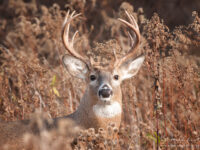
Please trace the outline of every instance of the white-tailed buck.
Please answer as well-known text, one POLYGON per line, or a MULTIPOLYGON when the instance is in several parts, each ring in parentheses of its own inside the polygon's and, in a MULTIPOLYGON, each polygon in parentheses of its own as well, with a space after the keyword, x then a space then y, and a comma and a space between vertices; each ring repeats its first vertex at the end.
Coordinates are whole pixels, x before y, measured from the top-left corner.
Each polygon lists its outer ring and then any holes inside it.
MULTIPOLYGON (((73 113, 67 116, 61 117, 64 118, 70 118, 76 122, 76 123, 84 128, 93 128, 98 129, 99 127, 106 128, 110 122, 115 123, 116 127, 120 126, 122 110, 122 94, 120 86, 121 82, 126 79, 130 78, 136 75, 142 64, 144 60, 144 56, 141 56, 135 59, 135 54, 139 45, 140 41, 140 35, 139 28, 133 16, 127 12, 126 13, 130 22, 128 22, 122 19, 119 19, 122 23, 128 26, 135 34, 134 39, 129 33, 132 43, 130 51, 126 55, 120 59, 116 58, 115 63, 106 68, 95 64, 91 62, 88 58, 83 56, 76 52, 73 45, 77 32, 72 36, 71 40, 69 39, 70 23, 76 18, 81 15, 74 12, 70 15, 68 11, 63 26, 62 37, 64 45, 70 55, 64 55, 62 60, 64 65, 70 74, 74 76, 85 80, 88 85, 83 97, 80 102, 78 109, 73 113)), ((34 132, 26 125, 29 123, 23 122, 21 126, 19 122, 11 122, 7 123, 0 123, 0 144, 6 142, 6 139, 15 143, 15 138, 19 138, 17 141, 22 137, 23 133, 28 132, 34 132)), ((54 121, 58 121, 60 118, 55 118, 54 121)))
POLYGON ((75 112, 68 116, 78 124, 86 128, 93 128, 98 129, 99 127, 104 128, 108 127, 109 122, 113 122, 118 127, 120 126, 122 109, 122 94, 120 86, 121 82, 126 79, 130 78, 136 75, 144 60, 144 56, 134 59, 135 54, 140 42, 140 35, 139 28, 133 16, 127 12, 126 13, 128 17, 130 22, 124 20, 119 18, 119 22, 120 21, 129 27, 135 34, 135 39, 130 35, 132 46, 130 50, 123 58, 119 59, 116 58, 115 63, 106 68, 95 64, 85 57, 76 52, 73 46, 75 37, 78 31, 77 30, 70 41, 69 34, 70 22, 74 19, 81 15, 79 14, 74 15, 75 11, 71 15, 68 13, 65 19, 63 26, 63 32, 62 36, 63 42, 66 48, 70 55, 63 55, 63 63, 66 68, 70 74, 74 76, 85 80, 88 85, 85 93, 82 99, 78 108, 75 112))

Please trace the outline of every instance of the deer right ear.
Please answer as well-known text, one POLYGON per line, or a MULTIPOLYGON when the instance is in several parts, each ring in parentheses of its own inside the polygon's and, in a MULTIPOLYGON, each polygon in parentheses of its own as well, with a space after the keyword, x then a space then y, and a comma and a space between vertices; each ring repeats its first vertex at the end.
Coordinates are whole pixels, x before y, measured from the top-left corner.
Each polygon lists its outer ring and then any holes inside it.
POLYGON ((142 56, 140 57, 139 57, 133 60, 129 60, 123 63, 120 67, 120 68, 122 75, 122 80, 124 80, 132 77, 136 75, 143 63, 145 58, 146 57, 142 56))
POLYGON ((86 63, 81 60, 74 57, 70 55, 64 55, 62 59, 62 61, 65 67, 69 73, 73 76, 77 77, 81 79, 85 79, 88 72, 88 68, 86 63))

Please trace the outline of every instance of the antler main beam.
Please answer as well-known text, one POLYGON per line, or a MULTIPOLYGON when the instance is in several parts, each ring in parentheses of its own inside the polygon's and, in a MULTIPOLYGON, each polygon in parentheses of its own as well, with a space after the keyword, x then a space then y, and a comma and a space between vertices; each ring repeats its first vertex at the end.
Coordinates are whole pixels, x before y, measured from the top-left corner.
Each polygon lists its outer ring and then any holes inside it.
POLYGON ((139 47, 140 39, 140 33, 138 25, 134 18, 131 14, 126 11, 125 10, 126 15, 127 15, 130 22, 127 22, 126 20, 119 18, 117 19, 121 22, 126 25, 134 31, 136 38, 135 36, 136 41, 133 40, 135 39, 131 36, 130 32, 129 34, 131 41, 131 48, 127 54, 122 58, 116 61, 115 64, 116 67, 120 66, 123 62, 131 57, 133 57, 137 51, 138 45, 139 47))
POLYGON ((72 37, 71 41, 69 38, 69 36, 70 24, 72 20, 73 20, 81 15, 81 13, 75 15, 75 11, 72 12, 70 16, 69 12, 70 11, 68 11, 63 24, 62 39, 65 47, 70 54, 86 63, 87 65, 88 63, 86 62, 88 62, 86 58, 82 56, 78 53, 75 51, 74 46, 74 40, 78 32, 77 30, 72 37))

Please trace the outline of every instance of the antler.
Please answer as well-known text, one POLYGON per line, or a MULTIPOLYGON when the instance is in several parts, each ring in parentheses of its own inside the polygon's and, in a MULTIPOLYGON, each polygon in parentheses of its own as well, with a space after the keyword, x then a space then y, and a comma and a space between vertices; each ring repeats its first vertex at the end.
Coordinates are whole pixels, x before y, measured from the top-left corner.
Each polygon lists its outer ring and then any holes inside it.
POLYGON ((74 50, 74 40, 78 32, 77 30, 72 37, 71 41, 70 39, 69 41, 69 30, 71 21, 75 19, 76 18, 81 15, 80 13, 75 15, 74 16, 75 12, 74 10, 71 14, 72 15, 69 15, 69 11, 68 11, 63 24, 62 39, 65 47, 70 54, 86 63, 87 65, 88 63, 88 62, 86 58, 82 56, 74 50))
POLYGON ((122 58, 118 60, 116 60, 115 65, 117 67, 119 67, 123 62, 131 57, 133 57, 136 52, 137 47, 138 48, 140 41, 140 33, 138 25, 134 18, 131 14, 126 11, 125 10, 126 15, 127 15, 130 22, 128 22, 120 18, 117 19, 129 27, 135 32, 135 36, 137 36, 134 38, 138 40, 134 41, 134 40, 130 33, 128 32, 129 35, 131 40, 131 48, 127 54, 122 58))

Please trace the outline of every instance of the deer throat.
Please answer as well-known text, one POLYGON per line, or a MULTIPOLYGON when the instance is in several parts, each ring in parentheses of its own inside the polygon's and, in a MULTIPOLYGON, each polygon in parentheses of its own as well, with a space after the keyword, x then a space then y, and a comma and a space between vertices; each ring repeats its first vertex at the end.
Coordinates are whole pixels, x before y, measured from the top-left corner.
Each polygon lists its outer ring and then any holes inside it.
POLYGON ((94 114, 98 117, 105 118, 112 118, 116 116, 121 114, 122 110, 120 103, 115 101, 116 102, 114 102, 111 104, 97 104, 93 106, 93 110, 94 114))

